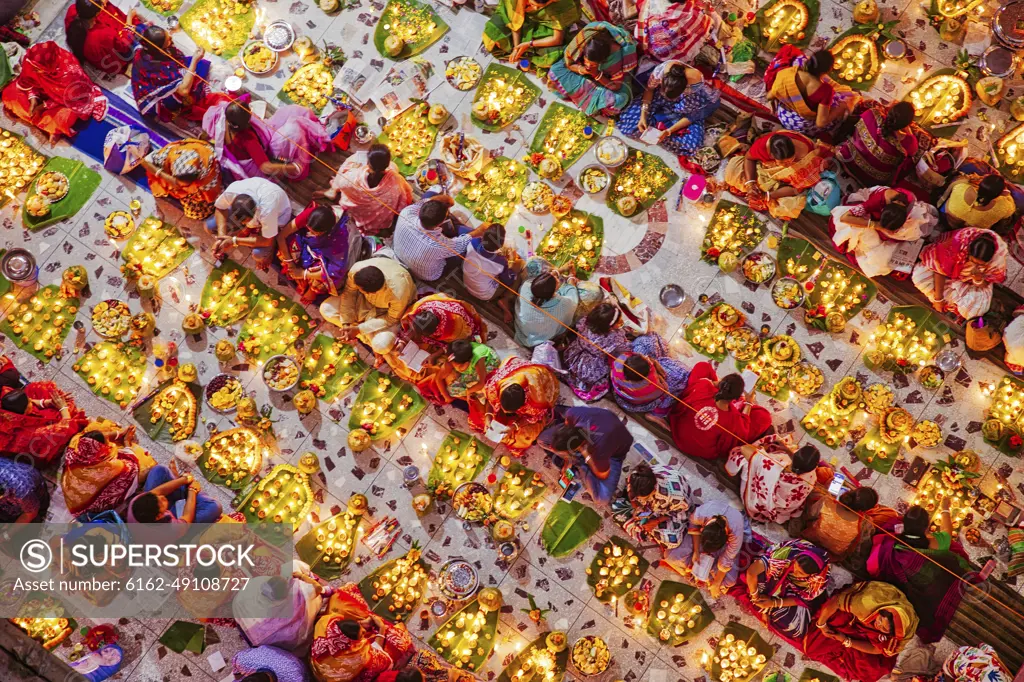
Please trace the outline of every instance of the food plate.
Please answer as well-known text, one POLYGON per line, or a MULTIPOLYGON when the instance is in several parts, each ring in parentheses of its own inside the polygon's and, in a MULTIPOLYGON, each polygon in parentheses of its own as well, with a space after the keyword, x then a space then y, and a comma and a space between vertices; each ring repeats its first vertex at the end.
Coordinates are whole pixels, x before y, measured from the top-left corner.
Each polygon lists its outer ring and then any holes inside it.
POLYGON ((578 177, 578 183, 585 193, 591 194, 595 194, 605 190, 610 182, 610 177, 607 171, 601 165, 593 164, 583 168, 578 177))
POLYGON ((291 357, 284 355, 275 355, 267 360, 263 369, 263 379, 270 390, 280 392, 287 391, 295 387, 299 380, 300 371, 297 362, 291 357))
POLYGON ((101 336, 108 339, 119 339, 128 331, 131 318, 130 310, 127 304, 115 299, 110 299, 99 302, 93 309, 91 317, 94 330, 101 336))
POLYGON ((356 142, 360 144, 366 144, 374 140, 376 136, 370 127, 366 123, 361 123, 356 126, 353 136, 356 142))
POLYGON ((105 219, 104 226, 104 230, 107 235, 113 239, 124 239, 131 235, 135 229, 135 224, 133 216, 128 211, 114 211, 105 219))
POLYGON ((772 285, 772 297, 773 301, 778 307, 788 310, 794 309, 798 307, 803 303, 805 296, 805 292, 803 286, 797 279, 788 276, 779 279, 772 285))
POLYGON ((611 661, 611 652, 604 640, 596 636, 585 636, 576 641, 573 645, 570 658, 574 666, 580 674, 587 677, 599 675, 607 670, 611 661))
POLYGON ((270 50, 276 52, 282 52, 291 48, 295 41, 296 36, 293 28, 287 21, 281 20, 277 20, 268 25, 263 34, 263 41, 270 50))
POLYGON ((222 373, 214 377, 205 387, 205 398, 208 406, 215 411, 222 414, 228 414, 235 411, 240 400, 243 396, 242 383, 232 375, 222 373))
POLYGON ((271 50, 267 44, 261 40, 251 40, 241 50, 241 55, 243 67, 248 71, 256 75, 260 75, 268 73, 276 67, 279 58, 277 52, 271 50))
POLYGON ((550 210, 554 195, 553 190, 546 183, 535 181, 527 184, 522 193, 521 198, 524 207, 529 211, 537 215, 541 215, 546 213, 550 210))
POLYGON ((52 203, 59 201, 67 195, 70 187, 68 178, 64 173, 57 171, 49 171, 42 174, 35 183, 35 193, 44 197, 52 203))
POLYGON ((439 571, 439 586, 442 593, 452 599, 466 599, 475 592, 479 585, 479 578, 475 567, 467 561, 460 559, 452 559, 444 564, 439 571))
POLYGON ((735 359, 741 362, 745 362, 755 359, 761 348, 761 344, 760 339, 755 331, 748 327, 739 327, 729 332, 726 337, 725 348, 733 355, 735 359))
POLYGON ((942 369, 935 365, 926 365, 920 372, 918 378, 923 387, 932 390, 939 388, 942 384, 945 378, 945 374, 942 369))
POLYGON ((762 252, 753 252, 745 257, 742 262, 741 269, 746 280, 754 284, 762 284, 772 279, 776 272, 776 265, 774 259, 766 253, 762 252))
POLYGON ((467 482, 457 488, 453 497, 453 507, 457 516, 462 519, 471 522, 483 521, 490 513, 493 507, 493 500, 488 490, 484 485, 474 482, 467 482))
POLYGON ((482 74, 482 68, 479 62, 473 58, 468 56, 462 56, 452 59, 446 63, 445 77, 449 84, 459 91, 467 91, 473 89, 478 83, 482 74))
POLYGON ((600 163, 607 168, 615 168, 621 165, 626 161, 628 154, 628 147, 622 140, 616 137, 604 137, 596 144, 595 153, 597 158, 600 163))
POLYGON ((813 395, 820 389, 824 382, 824 378, 822 372, 817 367, 805 361, 799 363, 792 368, 789 379, 791 388, 798 394, 805 397, 813 395))

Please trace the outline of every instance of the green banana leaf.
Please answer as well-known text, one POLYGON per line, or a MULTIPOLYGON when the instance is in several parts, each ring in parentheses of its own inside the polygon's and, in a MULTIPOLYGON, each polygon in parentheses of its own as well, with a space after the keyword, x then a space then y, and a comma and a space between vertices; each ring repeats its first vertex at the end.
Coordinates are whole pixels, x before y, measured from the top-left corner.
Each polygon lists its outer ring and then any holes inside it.
POLYGON ((567 556, 593 536, 601 526, 602 520, 600 514, 578 502, 559 500, 555 505, 544 524, 541 537, 545 550, 554 558, 567 556))

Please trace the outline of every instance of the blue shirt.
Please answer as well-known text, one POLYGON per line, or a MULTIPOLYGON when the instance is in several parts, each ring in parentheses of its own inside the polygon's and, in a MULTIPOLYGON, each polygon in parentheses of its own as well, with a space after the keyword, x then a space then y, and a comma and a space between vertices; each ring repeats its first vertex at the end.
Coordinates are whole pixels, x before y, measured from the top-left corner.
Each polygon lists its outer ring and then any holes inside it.
POLYGON ((557 421, 542 432, 536 441, 543 449, 554 451, 551 445, 555 432, 562 423, 579 428, 586 432, 591 454, 595 459, 620 460, 625 458, 634 441, 633 437, 618 416, 608 409, 593 407, 573 407, 559 412, 563 417, 562 422, 557 421))

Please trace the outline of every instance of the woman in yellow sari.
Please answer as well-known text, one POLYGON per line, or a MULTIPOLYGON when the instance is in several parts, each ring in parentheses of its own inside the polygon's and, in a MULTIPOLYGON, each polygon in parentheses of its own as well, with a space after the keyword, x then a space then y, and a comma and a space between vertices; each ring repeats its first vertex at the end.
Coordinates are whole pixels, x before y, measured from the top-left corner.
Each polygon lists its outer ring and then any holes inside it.
POLYGON ((173 142, 151 153, 142 161, 153 196, 159 198, 168 196, 180 202, 186 217, 196 220, 209 218, 214 212, 214 203, 221 192, 221 171, 214 146, 209 142, 197 139, 187 139, 173 142))
POLYGON ((391 624, 371 612, 357 585, 350 583, 340 587, 331 595, 326 612, 315 624, 310 662, 315 678, 320 682, 373 682, 381 672, 402 666, 415 650, 411 636, 403 624, 391 624))
POLYGON ((487 329, 485 323, 472 305, 443 294, 433 294, 424 297, 409 306, 400 321, 400 340, 406 342, 410 340, 430 350, 443 350, 454 340, 467 339, 482 341, 486 339, 487 329))
POLYGON ((807 656, 826 665, 843 679, 857 679, 863 682, 874 682, 892 672, 897 656, 915 635, 919 620, 914 608, 899 589, 888 583, 876 581, 866 581, 853 584, 830 598, 821 608, 817 615, 817 627, 809 630, 804 643, 807 656))
POLYGON ((944 217, 950 228, 957 229, 968 227, 988 229, 1001 233, 1001 228, 1009 227, 1016 215, 1016 205, 1003 177, 995 173, 987 175, 967 175, 954 180, 948 187, 938 203, 940 215, 944 217))
POLYGON ((764 79, 767 90, 766 98, 773 103, 775 113, 785 128, 811 136, 816 136, 832 129, 846 117, 859 99, 849 88, 835 86, 827 77, 833 66, 834 60, 832 53, 827 50, 821 50, 807 57, 797 48, 787 44, 780 50, 767 69, 764 79))
POLYGON ((507 446, 513 456, 518 456, 532 444, 551 420, 559 392, 559 383, 557 377, 547 366, 527 361, 517 357, 508 357, 501 366, 490 375, 484 388, 485 405, 474 401, 470 402, 470 426, 479 431, 490 430, 494 421, 506 427, 501 442, 507 446))
POLYGON ((831 148, 800 134, 788 131, 778 131, 758 138, 744 156, 735 156, 730 159, 726 168, 725 181, 732 193, 745 198, 749 206, 756 211, 766 211, 780 220, 791 220, 800 215, 806 203, 806 192, 819 181, 832 156, 831 148))
POLYGON ((135 442, 135 426, 121 430, 115 423, 102 419, 87 424, 84 431, 72 438, 65 452, 65 463, 60 482, 69 511, 75 516, 115 509, 135 493, 141 478, 155 463, 142 447, 135 442))

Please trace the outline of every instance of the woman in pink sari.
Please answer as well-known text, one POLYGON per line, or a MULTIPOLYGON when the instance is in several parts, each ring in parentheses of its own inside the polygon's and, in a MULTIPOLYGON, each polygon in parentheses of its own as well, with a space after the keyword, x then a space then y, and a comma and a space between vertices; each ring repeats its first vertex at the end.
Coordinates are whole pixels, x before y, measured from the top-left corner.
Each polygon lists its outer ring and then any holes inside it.
POLYGON ((913 167, 919 147, 919 142, 912 128, 915 112, 910 102, 897 102, 887 110, 877 107, 870 107, 861 114, 851 137, 836 147, 836 155, 846 170, 864 185, 890 185, 904 173, 913 167))
POLYGON ((324 596, 329 596, 331 589, 321 583, 306 563, 297 560, 292 563, 294 573, 287 579, 281 576, 262 576, 252 579, 247 587, 235 595, 232 606, 233 616, 252 646, 272 645, 299 655, 305 654, 311 642, 314 623, 322 605, 324 596))
POLYGON ((1006 261, 1007 247, 1000 237, 992 231, 978 228, 965 228, 943 235, 940 240, 926 247, 921 253, 919 261, 912 273, 912 279, 916 287, 930 299, 936 310, 953 312, 966 319, 982 316, 990 309, 993 292, 993 285, 1005 281, 1007 273, 1006 261))
POLYGON ((221 166, 238 179, 254 177, 276 177, 289 181, 298 181, 306 178, 313 155, 328 149, 329 137, 325 128, 309 110, 299 105, 283 105, 265 122, 259 117, 253 117, 244 102, 222 103, 208 109, 202 118, 203 130, 213 143, 221 166))
POLYGON ((354 221, 357 228, 362 234, 369 236, 385 234, 391 230, 398 213, 413 202, 412 188, 392 161, 389 148, 383 144, 373 144, 366 154, 356 153, 346 160, 332 180, 330 189, 325 193, 325 197, 337 202, 354 221))

